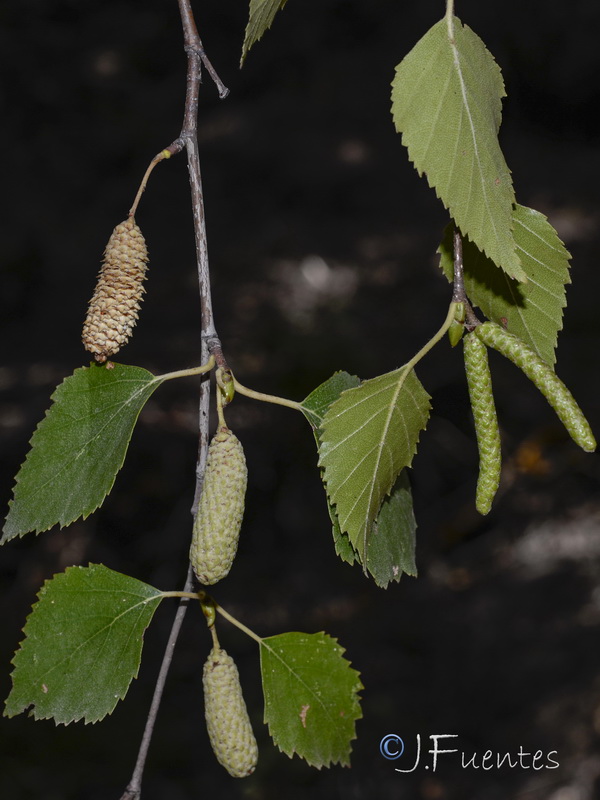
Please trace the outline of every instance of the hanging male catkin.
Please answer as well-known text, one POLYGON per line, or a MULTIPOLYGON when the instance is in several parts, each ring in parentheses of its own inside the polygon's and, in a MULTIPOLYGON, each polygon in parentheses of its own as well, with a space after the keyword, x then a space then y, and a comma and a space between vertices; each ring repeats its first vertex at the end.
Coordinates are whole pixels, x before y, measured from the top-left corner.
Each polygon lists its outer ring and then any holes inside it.
POLYGON ((82 340, 86 350, 94 354, 96 361, 103 362, 116 353, 127 342, 138 317, 143 291, 143 281, 146 273, 148 257, 145 239, 132 216, 116 226, 106 246, 103 263, 83 328, 82 340))
POLYGON ((196 576, 203 585, 212 585, 228 575, 237 551, 240 529, 244 510, 247 481, 247 467, 241 443, 229 428, 221 427, 214 436, 209 446, 203 487, 194 524, 190 552, 190 559, 196 576))
POLYGON ((488 321, 476 327, 474 331, 483 343, 499 352, 517 365, 542 393, 554 409, 573 440, 585 451, 590 452, 596 450, 596 442, 588 422, 574 398, 563 382, 558 378, 551 366, 538 356, 526 343, 496 323, 488 321))
POLYGON ((210 743, 219 763, 234 777, 246 777, 254 771, 258 757, 258 750, 240 685, 238 670, 232 658, 221 647, 213 647, 204 666, 203 677, 205 716, 210 743))
POLYGON ((463 340, 465 369, 479 452, 479 473, 476 494, 476 509, 483 515, 488 514, 499 485, 501 469, 501 450, 499 430, 494 401, 486 345, 473 333, 468 333, 463 340))

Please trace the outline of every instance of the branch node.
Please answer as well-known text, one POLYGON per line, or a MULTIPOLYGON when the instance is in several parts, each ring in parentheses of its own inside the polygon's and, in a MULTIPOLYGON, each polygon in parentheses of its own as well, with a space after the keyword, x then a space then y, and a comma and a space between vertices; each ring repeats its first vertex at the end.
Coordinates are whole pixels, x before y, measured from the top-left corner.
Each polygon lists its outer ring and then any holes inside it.
POLYGON ((208 334, 203 337, 209 352, 214 358, 217 366, 218 367, 226 371, 230 371, 227 362, 223 353, 221 341, 217 335, 213 334, 208 334))

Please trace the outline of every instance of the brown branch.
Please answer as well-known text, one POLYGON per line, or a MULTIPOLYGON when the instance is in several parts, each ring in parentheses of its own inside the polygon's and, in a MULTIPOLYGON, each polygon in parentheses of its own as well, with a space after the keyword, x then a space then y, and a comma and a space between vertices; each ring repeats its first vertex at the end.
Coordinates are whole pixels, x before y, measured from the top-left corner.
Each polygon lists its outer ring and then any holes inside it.
MULTIPOLYGON (((204 205, 197 137, 197 114, 202 64, 217 86, 221 98, 227 97, 228 92, 206 55, 198 33, 189 0, 178 0, 184 36, 184 49, 187 55, 187 84, 183 125, 180 134, 162 153, 177 154, 186 148, 190 185, 200 293, 201 315, 201 363, 206 363, 210 354, 214 355, 217 366, 228 369, 213 318, 204 205)), ((173 653, 189 600, 183 597, 177 609, 161 665, 132 777, 121 800, 139 800, 144 768, 173 653)), ((199 445, 196 472, 196 486, 191 514, 195 514, 201 492, 209 440, 209 416, 210 382, 208 375, 201 380, 199 407, 199 445)), ((193 573, 190 565, 183 591, 191 592, 193 585, 193 573)))
POLYGON ((465 322, 467 329, 472 330, 481 323, 473 309, 466 294, 464 283, 464 269, 463 258, 462 239, 459 229, 455 228, 453 236, 453 261, 454 269, 452 302, 464 303, 465 315, 465 322))
POLYGON ((467 300, 465 292, 464 283, 462 240, 459 230, 455 227, 453 235, 453 264, 454 268, 453 279, 453 291, 452 302, 463 303, 467 300))
MULTIPOLYGON (((197 112, 202 63, 218 86, 221 98, 229 94, 205 54, 195 23, 189 0, 179 0, 184 36, 184 46, 188 59, 187 85, 183 126, 177 142, 181 142, 186 149, 190 184, 200 293, 202 324, 201 363, 205 363, 209 355, 213 354, 218 367, 228 369, 214 322, 212 304, 204 202, 197 138, 197 112)), ((192 515, 196 513, 202 488, 208 436, 209 391, 201 395, 200 412, 200 436, 196 475, 196 487, 192 509, 192 515)), ((208 376, 202 383, 202 387, 209 387, 208 376)))
MULTIPOLYGON (((141 784, 147 755, 163 693, 174 650, 189 602, 189 598, 182 598, 179 603, 177 611, 173 622, 160 669, 139 750, 138 756, 132 776, 127 788, 120 800, 139 800, 141 793, 141 784)), ((192 568, 190 563, 183 591, 191 591, 193 586, 192 568)))

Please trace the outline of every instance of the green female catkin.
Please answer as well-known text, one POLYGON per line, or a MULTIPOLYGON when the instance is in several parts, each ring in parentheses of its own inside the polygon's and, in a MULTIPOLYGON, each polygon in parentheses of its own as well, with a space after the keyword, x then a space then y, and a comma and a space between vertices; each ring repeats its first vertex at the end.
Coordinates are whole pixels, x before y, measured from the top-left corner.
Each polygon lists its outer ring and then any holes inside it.
POLYGON ((194 524, 190 552, 190 559, 196 576, 203 585, 215 584, 229 573, 237 551, 240 529, 244 510, 247 481, 247 469, 242 444, 228 427, 222 425, 213 438, 209 447, 203 488, 194 524))
POLYGON ((205 708, 205 716, 210 742, 217 759, 232 777, 242 778, 250 775, 256 767, 258 756, 258 750, 242 692, 237 668, 232 658, 220 646, 214 646, 205 663, 203 673, 203 681, 205 708))

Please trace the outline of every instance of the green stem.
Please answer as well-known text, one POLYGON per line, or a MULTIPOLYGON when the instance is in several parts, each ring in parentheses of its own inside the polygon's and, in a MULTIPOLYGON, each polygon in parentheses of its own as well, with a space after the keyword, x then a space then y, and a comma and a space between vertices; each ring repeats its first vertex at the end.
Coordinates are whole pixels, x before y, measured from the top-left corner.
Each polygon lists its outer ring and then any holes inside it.
POLYGON ((413 369, 418 362, 429 352, 446 333, 453 321, 457 304, 456 302, 450 303, 447 316, 442 326, 438 331, 427 343, 405 366, 408 370, 413 369))
POLYGON ((194 599, 199 601, 203 599, 205 593, 201 591, 196 593, 192 592, 182 591, 166 591, 160 593, 161 598, 173 597, 194 599))
POLYGON ((156 380, 164 381, 179 378, 203 374, 212 370, 215 365, 215 360, 212 354, 206 364, 196 367, 184 370, 176 371, 157 376, 156 375, 156 380))
POLYGON ((454 28, 453 24, 454 10, 454 0, 447 0, 446 5, 446 12, 445 16, 447 24, 449 38, 452 40, 454 39, 454 28))
POLYGON ((235 626, 257 642, 258 644, 262 644, 262 638, 260 637, 238 620, 227 612, 219 605, 215 603, 216 610, 225 618, 235 626))
POLYGON ((209 628, 213 644, 214 649, 221 649, 220 647, 220 643, 218 639, 217 632, 215 627, 213 623, 209 628))
POLYGON ((252 390, 240 384, 234 376, 234 384, 236 392, 256 400, 267 402, 284 406, 301 411, 302 407, 301 403, 285 398, 266 394, 252 390))
POLYGON ((227 427, 223 412, 223 392, 221 388, 222 384, 221 377, 223 372, 222 368, 218 368, 216 372, 216 377, 217 385, 216 396, 217 412, 219 421, 219 425, 222 429, 227 427))
MULTIPOLYGON (((217 612, 239 629, 260 644, 262 643, 263 639, 235 618, 219 605, 215 602, 214 606, 217 612)), ((194 599, 199 600, 203 600, 207 594, 202 590, 196 593, 183 591, 166 591, 160 593, 161 598, 166 598, 173 597, 194 599)))

